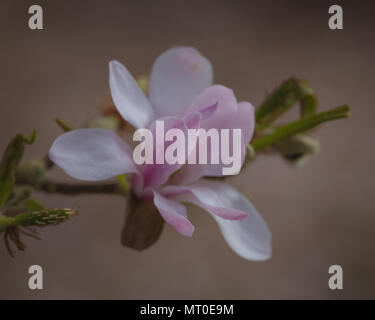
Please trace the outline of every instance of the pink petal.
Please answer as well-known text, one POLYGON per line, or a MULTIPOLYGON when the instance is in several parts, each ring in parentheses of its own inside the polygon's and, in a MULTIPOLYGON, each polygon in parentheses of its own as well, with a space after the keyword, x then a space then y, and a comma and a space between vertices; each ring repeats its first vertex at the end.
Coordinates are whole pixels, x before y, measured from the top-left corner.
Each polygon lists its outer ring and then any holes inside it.
POLYGON ((78 179, 90 181, 95 181, 107 179, 125 173, 138 173, 132 158, 132 153, 128 145, 123 141, 112 131, 105 129, 80 129, 65 133, 56 139, 49 151, 49 156, 51 160, 65 171, 69 175, 78 179))
MULTIPOLYGON (((154 163, 152 164, 144 165, 141 169, 141 173, 143 177, 143 188, 155 188, 165 183, 168 179, 170 175, 181 167, 182 165, 177 163, 172 165, 165 162, 164 164, 156 164, 156 154, 157 150, 162 150, 162 147, 156 144, 156 122, 153 122, 150 129, 153 134, 154 140, 154 163)), ((187 128, 184 120, 180 118, 176 117, 166 117, 156 120, 159 121, 164 121, 164 134, 170 129, 174 128, 182 130, 185 134, 187 132, 187 128)), ((163 141, 164 145, 164 152, 171 143, 172 142, 167 143, 163 141)))
POLYGON ((212 67, 209 61, 199 53, 196 49, 189 47, 176 47, 168 50, 159 56, 156 60, 153 66, 151 75, 149 92, 150 100, 158 116, 158 117, 175 115, 180 116, 184 115, 186 107, 193 101, 193 99, 212 83, 213 77, 212 67))
MULTIPOLYGON (((208 131, 210 128, 223 129, 241 129, 242 134, 241 143, 241 165, 246 157, 246 148, 253 135, 255 123, 254 116, 254 107, 248 102, 241 102, 234 107, 232 105, 235 101, 235 99, 232 92, 223 89, 224 87, 217 88, 216 90, 210 89, 215 87, 210 87, 200 96, 204 96, 209 89, 216 92, 217 96, 210 101, 205 98, 203 103, 209 103, 216 99, 218 102, 217 110, 208 119, 201 119, 200 126, 208 131)), ((200 177, 207 176, 222 176, 223 168, 225 165, 221 164, 217 165, 207 163, 209 164, 191 164, 183 166, 179 172, 173 177, 172 184, 183 184, 198 180, 200 177)), ((211 151, 210 146, 209 145, 208 155, 211 151)))
POLYGON ((219 103, 215 103, 215 104, 205 107, 197 111, 194 111, 185 115, 184 120, 187 128, 190 129, 196 129, 200 128, 200 124, 202 120, 204 120, 208 119, 213 116, 213 115, 217 108, 218 104, 219 103))
POLYGON ((255 128, 255 109, 251 103, 244 101, 246 102, 241 102, 238 104, 236 120, 234 120, 233 126, 242 129, 244 145, 247 146, 250 142, 253 136, 255 128))
POLYGON ((177 200, 191 202, 206 209, 211 214, 218 224, 226 241, 235 252, 242 257, 249 260, 265 260, 271 257, 271 234, 268 226, 248 199, 235 189, 228 185, 222 183, 204 180, 202 180, 190 185, 177 187, 171 186, 166 187, 163 191, 163 195, 171 197, 177 200), (242 220, 229 220, 217 215, 217 211, 213 210, 214 208, 219 209, 233 210, 233 212, 242 212, 248 216, 242 220), (192 193, 195 197, 190 197, 192 193), (186 192, 188 189, 191 193, 186 192))
MULTIPOLYGON (((158 187, 166 182, 172 174, 181 168, 184 164, 174 164, 172 165, 167 163, 161 164, 156 164, 156 150, 162 150, 161 146, 156 145, 156 121, 152 123, 152 124, 150 129, 154 137, 154 163, 142 166, 141 172, 143 179, 142 184, 143 188, 154 188, 158 187)), ((177 117, 166 117, 158 119, 157 121, 164 121, 164 132, 166 132, 170 129, 175 128, 179 129, 185 133, 185 161, 187 162, 188 153, 192 151, 188 149, 187 130, 199 128, 200 123, 203 113, 205 118, 210 117, 216 109, 216 104, 203 109, 202 112, 193 112, 189 114, 182 119, 177 117)), ((164 142, 164 152, 171 143, 172 142, 164 142)), ((137 179, 136 184, 139 191, 140 181, 137 179)))
POLYGON ((195 129, 199 128, 202 115, 200 112, 193 112, 184 117, 184 121, 188 129, 195 129))
POLYGON ((133 77, 125 67, 120 63, 116 61, 111 61, 109 64, 110 74, 109 76, 111 93, 115 105, 123 118, 137 128, 146 128, 155 118, 153 110, 150 103, 138 85, 133 77))
POLYGON ((267 225, 259 214, 254 206, 246 199, 244 199, 241 205, 245 207, 243 210, 249 211, 249 215, 246 219, 238 221, 223 219, 217 216, 213 216, 213 217, 219 225, 221 231, 229 246, 241 257, 248 260, 263 261, 269 259, 272 253, 271 244, 271 234, 267 225))
POLYGON ((211 117, 217 109, 218 106, 218 102, 217 102, 213 104, 198 111, 200 112, 202 116, 202 120, 205 120, 211 117))
MULTIPOLYGON (((221 85, 213 85, 204 90, 200 94, 196 96, 190 105, 186 108, 186 113, 190 113, 192 112, 199 111, 208 106, 212 106, 217 105, 216 113, 222 113, 229 114, 237 109, 237 101, 231 89, 221 85)), ((205 126, 205 128, 211 128, 214 126, 205 126)))
POLYGON ((225 219, 238 220, 246 218, 248 214, 232 206, 231 197, 236 196, 238 192, 234 189, 222 183, 216 183, 203 180, 190 184, 182 186, 167 186, 162 190, 163 195, 193 203, 205 209, 211 213, 225 219), (232 193, 230 189, 234 190, 232 193), (230 192, 227 195, 226 192, 230 192))
POLYGON ((194 231, 194 227, 187 218, 186 208, 181 204, 177 201, 166 198, 159 194, 158 192, 154 191, 154 204, 158 209, 160 213, 167 223, 173 226, 180 233, 185 236, 192 236, 194 231))

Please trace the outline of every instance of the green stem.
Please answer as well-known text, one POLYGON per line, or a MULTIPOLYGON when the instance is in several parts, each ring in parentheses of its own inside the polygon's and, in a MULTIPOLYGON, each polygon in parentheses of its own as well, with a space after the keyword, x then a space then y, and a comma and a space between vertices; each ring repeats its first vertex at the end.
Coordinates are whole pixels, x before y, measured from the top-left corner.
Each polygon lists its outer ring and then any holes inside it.
POLYGON ((17 225, 16 218, 14 217, 8 217, 1 215, 0 216, 0 233, 1 233, 6 229, 10 227, 12 227, 17 225))
POLYGON ((300 102, 301 117, 310 116, 308 115, 314 114, 317 106, 317 100, 311 87, 303 80, 292 77, 284 82, 266 98, 264 102, 257 109, 255 115, 257 127, 257 131, 261 131, 270 125, 280 116, 293 106, 295 103, 300 102))
POLYGON ((55 118, 55 121, 58 126, 65 132, 68 132, 73 130, 73 127, 65 122, 59 118, 55 118))
POLYGON ((34 130, 29 138, 21 134, 16 135, 8 144, 2 157, 0 161, 0 207, 4 205, 12 193, 15 180, 15 172, 19 164, 24 152, 25 144, 31 144, 35 141, 36 137, 36 133, 34 130))
POLYGON ((296 134, 303 132, 316 126, 324 122, 342 118, 348 118, 350 110, 347 105, 344 105, 325 112, 310 115, 303 118, 295 121, 291 123, 281 126, 274 130, 274 132, 268 135, 266 135, 258 139, 251 143, 251 145, 256 152, 261 150, 296 134))

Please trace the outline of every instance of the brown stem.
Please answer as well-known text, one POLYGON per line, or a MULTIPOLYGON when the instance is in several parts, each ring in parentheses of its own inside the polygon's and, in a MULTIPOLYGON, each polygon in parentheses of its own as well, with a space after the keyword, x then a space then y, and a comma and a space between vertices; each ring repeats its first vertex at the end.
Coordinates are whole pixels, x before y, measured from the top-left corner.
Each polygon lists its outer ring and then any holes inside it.
POLYGON ((73 195, 84 194, 98 194, 102 193, 107 194, 116 194, 125 195, 124 190, 116 183, 112 183, 96 185, 90 184, 77 184, 79 185, 72 184, 55 182, 50 180, 46 180, 42 182, 35 185, 31 184, 24 183, 20 183, 20 185, 28 185, 39 191, 47 193, 57 193, 73 195))
POLYGON ((54 164, 50 159, 48 155, 46 155, 44 159, 45 164, 46 168, 47 169, 51 169, 54 165, 54 164))

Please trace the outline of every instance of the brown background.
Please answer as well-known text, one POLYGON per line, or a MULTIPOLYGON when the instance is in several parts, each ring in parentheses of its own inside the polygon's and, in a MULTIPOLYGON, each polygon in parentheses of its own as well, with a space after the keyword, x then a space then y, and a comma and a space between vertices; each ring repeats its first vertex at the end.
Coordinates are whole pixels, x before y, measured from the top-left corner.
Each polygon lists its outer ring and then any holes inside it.
MULTIPOLYGON (((147 251, 140 253, 121 247, 119 239, 123 220, 124 202, 121 198, 108 196, 84 196, 74 197, 37 195, 45 204, 52 207, 80 206, 80 215, 66 224, 40 231, 43 241, 27 240, 28 249, 12 260, 0 244, 0 298, 44 299, 49 298, 105 298, 113 299, 144 298, 227 298, 241 299, 264 298, 375 298, 374 216, 374 118, 375 114, 374 47, 375 8, 365 1, 338 2, 344 7, 344 31, 332 31, 327 28, 329 1, 156 1, 37 1, 43 6, 45 30, 32 32, 27 27, 29 1, 0 1, 0 153, 12 136, 19 132, 29 133, 35 127, 38 131, 38 140, 26 153, 27 158, 43 156, 60 131, 52 120, 58 116, 77 126, 97 111, 97 105, 108 92, 108 60, 119 59, 135 74, 147 73, 158 55, 172 45, 193 45, 213 61, 216 81, 233 88, 238 98, 259 105, 267 92, 291 75, 306 78, 318 94, 321 110, 347 103, 353 108, 351 118, 323 126, 313 135, 321 140, 322 152, 301 169, 292 168, 277 157, 262 156, 240 176, 230 180, 232 184, 251 196, 259 210, 268 222, 273 234, 273 258, 265 263, 248 262, 235 255, 225 243, 214 221, 203 211, 190 211, 190 216, 197 229, 192 239, 184 238, 167 225, 160 241, 147 251), (27 269, 32 264, 40 264, 44 269, 45 290, 37 292, 29 291, 27 269), (328 290, 328 267, 338 263, 344 268, 344 290, 340 292, 328 290)), ((55 178, 69 180, 58 168, 51 173, 55 178)))

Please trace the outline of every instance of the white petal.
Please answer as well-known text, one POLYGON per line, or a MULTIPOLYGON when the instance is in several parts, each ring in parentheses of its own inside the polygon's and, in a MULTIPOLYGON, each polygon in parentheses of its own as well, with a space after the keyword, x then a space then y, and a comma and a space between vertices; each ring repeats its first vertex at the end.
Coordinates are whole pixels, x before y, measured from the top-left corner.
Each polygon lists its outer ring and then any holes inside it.
POLYGON ((154 118, 154 112, 149 101, 140 88, 133 77, 123 65, 117 61, 111 61, 109 64, 110 74, 109 76, 111 93, 115 105, 123 118, 137 128, 146 128, 154 118))
POLYGON ((154 204, 158 209, 160 213, 167 223, 171 225, 179 232, 183 235, 188 236, 192 236, 193 230, 194 232, 194 227, 187 218, 186 208, 181 204, 177 201, 170 199, 164 197, 157 192, 153 190, 154 196, 154 204))
MULTIPOLYGON (((221 129, 225 128, 232 129, 238 128, 242 130, 241 149, 241 167, 245 158, 247 149, 246 148, 253 135, 255 122, 254 117, 254 108, 249 102, 240 102, 238 106, 232 91, 222 86, 215 85, 205 90, 200 96, 201 98, 196 99, 197 101, 202 98, 203 103, 197 104, 198 105, 202 105, 212 103, 213 99, 220 102, 217 109, 208 119, 204 119, 200 122, 202 127, 207 130, 211 128, 221 129), (212 94, 216 92, 216 98, 212 94), (236 105, 232 106, 234 102, 236 105)), ((221 163, 217 165, 211 164, 201 164, 191 164, 183 166, 179 172, 174 176, 171 183, 176 184, 183 184, 195 181, 204 176, 222 176, 225 165, 221 163)), ((210 148, 207 151, 208 154, 212 153, 210 148)), ((196 109, 193 104, 192 110, 196 109)))
POLYGON ((227 242, 234 251, 243 258, 250 260, 265 260, 271 257, 271 234, 268 226, 248 199, 234 188, 223 183, 210 181, 202 179, 192 184, 181 186, 170 186, 166 187, 163 193, 165 196, 169 196, 175 199, 193 203, 206 209, 218 223, 224 237, 227 242), (248 216, 241 220, 235 220, 225 219, 218 215, 217 209, 223 210, 227 209, 228 211, 233 210, 233 214, 240 212, 246 213, 248 216), (184 191, 192 191, 193 197, 184 191))
POLYGON ((271 234, 268 227, 255 208, 249 201, 246 205, 249 216, 243 220, 229 220, 213 215, 214 218, 217 222, 225 239, 229 245, 237 254, 245 259, 259 261, 263 261, 269 259, 271 256, 271 234))
POLYGON ((212 64, 195 49, 190 47, 179 47, 170 49, 165 52, 158 57, 153 66, 150 81, 150 86, 149 90, 150 100, 158 117, 170 115, 183 116, 186 109, 196 96, 202 92, 206 88, 211 85, 213 79, 212 64))
POLYGON ((83 180, 91 181, 95 181, 107 179, 123 173, 137 173, 137 170, 133 162, 132 153, 128 145, 123 141, 112 131, 105 129, 80 129, 65 133, 57 138, 54 142, 49 152, 50 159, 72 177, 83 180))

